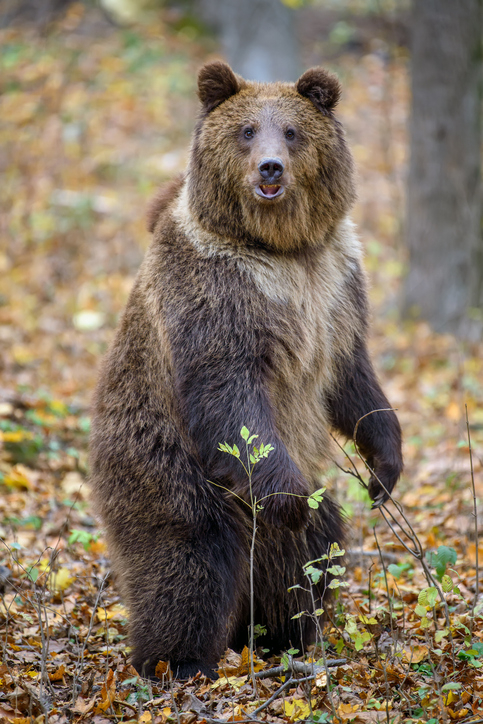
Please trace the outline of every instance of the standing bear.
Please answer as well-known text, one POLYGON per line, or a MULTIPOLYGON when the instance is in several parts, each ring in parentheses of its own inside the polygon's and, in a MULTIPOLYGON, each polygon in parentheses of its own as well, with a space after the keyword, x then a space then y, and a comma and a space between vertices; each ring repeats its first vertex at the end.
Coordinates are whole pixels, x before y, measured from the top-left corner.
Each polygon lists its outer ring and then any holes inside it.
POLYGON ((219 443, 239 443, 243 425, 275 449, 253 469, 252 493, 263 500, 255 546, 255 622, 267 628, 263 643, 275 651, 312 642, 315 634, 309 617, 291 619, 298 611, 313 609, 307 593, 286 589, 304 581, 302 564, 326 554, 331 543, 343 541, 344 525, 339 509, 327 494, 317 511, 310 511, 306 498, 317 488, 321 467, 331 456, 331 429, 350 438, 359 419, 357 442, 374 473, 369 491, 376 506, 385 501, 400 475, 402 464, 400 427, 394 412, 374 412, 390 406, 376 378, 367 350, 367 299, 360 247, 348 214, 354 199, 353 164, 341 125, 333 113, 341 92, 337 79, 320 67, 309 70, 295 83, 264 84, 245 81, 220 61, 203 66, 197 79, 201 110, 193 138, 187 173, 154 201, 149 217, 154 237, 137 277, 114 342, 103 365, 95 397, 91 449, 91 479, 95 505, 105 525, 114 574, 129 609, 133 666, 143 675, 153 676, 158 660, 169 660, 175 675, 184 679, 200 671, 212 677, 226 646, 241 647, 247 640, 250 604, 249 587, 250 511, 238 498, 250 499, 248 479, 238 460, 218 449, 219 443))

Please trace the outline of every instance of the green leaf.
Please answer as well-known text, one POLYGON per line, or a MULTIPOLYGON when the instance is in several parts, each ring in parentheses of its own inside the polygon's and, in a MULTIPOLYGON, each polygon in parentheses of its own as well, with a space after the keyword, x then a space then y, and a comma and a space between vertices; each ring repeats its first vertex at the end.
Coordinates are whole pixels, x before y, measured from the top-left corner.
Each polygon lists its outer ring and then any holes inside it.
POLYGON ((457 682, 450 682, 448 683, 443 685, 441 690, 443 691, 447 691, 454 690, 452 691, 460 690, 463 688, 461 683, 457 682))
POLYGON ((337 565, 333 565, 333 566, 327 568, 327 573, 331 574, 335 576, 343 576, 346 571, 346 567, 337 565))
POLYGON ((254 435, 251 435, 247 442, 249 445, 252 444, 253 440, 259 437, 258 436, 257 434, 256 434, 252 434, 254 435))
POLYGON ((457 554, 454 548, 446 546, 439 546, 436 552, 431 552, 427 553, 428 562, 435 568, 437 577, 440 581, 445 572, 448 564, 455 565, 457 558, 457 554))
POLYGON ((315 610, 315 616, 319 617, 323 615, 324 611, 324 609, 323 608, 319 608, 315 610))
POLYGON ((337 653, 340 654, 343 650, 345 646, 345 643, 343 638, 341 637, 337 642, 335 648, 337 653))
POLYGON ((425 606, 434 607, 438 599, 438 592, 436 587, 433 586, 422 589, 418 596, 418 604, 425 606))
POLYGON ((242 438, 246 441, 248 441, 250 434, 248 430, 244 425, 241 429, 240 434, 242 438))
POLYGON ((313 584, 317 584, 319 582, 323 575, 323 571, 314 567, 309 567, 306 571, 306 575, 310 576, 311 579, 313 584))
POLYGON ((240 457, 240 453, 238 447, 235 445, 233 445, 232 451, 232 455, 233 455, 238 458, 240 457))
POLYGON ((329 559, 340 556, 342 556, 345 554, 345 550, 340 548, 338 544, 339 543, 332 543, 330 548, 329 555, 329 559))
POLYGON ((311 497, 310 496, 307 500, 309 507, 311 507, 313 509, 318 509, 319 505, 319 503, 311 497))
POLYGON ((427 610, 425 606, 418 604, 415 608, 415 612, 418 616, 422 617, 427 615, 426 614, 427 610))
POLYGON ((446 627, 445 629, 439 630, 435 632, 434 638, 436 643, 440 643, 442 639, 448 636, 449 631, 446 627))
POLYGON ((304 613, 303 611, 298 613, 293 616, 292 617, 293 620, 301 618, 304 615, 305 611, 304 613))
POLYGON ((39 572, 38 568, 32 567, 27 570, 27 577, 34 583, 37 581, 39 573, 39 572))
POLYGON ((443 592, 447 593, 453 590, 453 582, 450 576, 446 574, 444 574, 441 579, 441 584, 443 592))
POLYGON ((373 617, 369 617, 363 614, 359 614, 359 619, 362 623, 366 625, 368 624, 373 625, 377 624, 377 620, 373 617))

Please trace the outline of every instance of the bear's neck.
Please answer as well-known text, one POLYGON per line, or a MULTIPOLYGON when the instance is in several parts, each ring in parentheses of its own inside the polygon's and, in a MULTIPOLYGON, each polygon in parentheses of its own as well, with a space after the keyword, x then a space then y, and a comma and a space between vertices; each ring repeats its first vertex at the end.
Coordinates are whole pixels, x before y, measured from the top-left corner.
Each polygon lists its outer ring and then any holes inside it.
POLYGON ((178 215, 197 223, 198 229, 213 235, 225 246, 233 248, 245 248, 262 249, 268 252, 290 256, 307 253, 310 249, 322 249, 338 224, 330 216, 323 213, 311 216, 293 200, 269 207, 250 199, 243 205, 234 194, 220 184, 213 183, 211 191, 194 175, 189 172, 177 206, 178 215))

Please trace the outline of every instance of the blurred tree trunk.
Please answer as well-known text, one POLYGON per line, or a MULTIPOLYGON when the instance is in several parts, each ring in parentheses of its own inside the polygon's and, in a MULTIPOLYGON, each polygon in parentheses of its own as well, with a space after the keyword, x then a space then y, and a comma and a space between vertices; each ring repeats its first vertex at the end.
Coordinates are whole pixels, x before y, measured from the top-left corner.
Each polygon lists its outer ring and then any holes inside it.
POLYGON ((294 27, 295 12, 280 0, 213 0, 194 0, 193 11, 200 11, 203 19, 217 31, 221 40, 225 56, 235 71, 250 80, 265 81, 283 80, 287 81, 296 80, 299 74, 297 46, 294 27))
POLYGON ((65 11, 69 4, 75 0, 0 0, 0 27, 5 27, 14 22, 31 22, 36 24, 41 27, 45 26, 57 16, 65 11))
POLYGON ((410 316, 419 315, 428 321, 435 330, 471 339, 481 338, 483 327, 483 263, 481 170, 481 122, 482 0, 413 0, 411 73, 412 83, 411 151, 407 195, 406 233, 409 252, 409 271, 405 284, 404 311, 410 316))

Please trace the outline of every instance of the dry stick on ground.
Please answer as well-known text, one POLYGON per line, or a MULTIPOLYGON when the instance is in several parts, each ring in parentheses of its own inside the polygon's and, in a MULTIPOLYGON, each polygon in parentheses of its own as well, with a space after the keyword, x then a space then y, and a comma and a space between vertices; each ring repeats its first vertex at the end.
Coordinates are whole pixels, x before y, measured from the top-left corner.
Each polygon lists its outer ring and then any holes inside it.
POLYGON ((475 530, 475 571, 476 569, 475 592, 471 613, 470 628, 471 635, 473 635, 474 621, 474 612, 477 604, 479 592, 479 562, 478 539, 478 526, 477 503, 475 486, 473 462, 468 413, 467 406, 465 403, 465 410, 467 433, 470 459, 471 479, 473 502, 474 528, 475 530))
POLYGON ((266 708, 284 691, 294 685, 298 685, 303 682, 312 680, 315 678, 315 674, 311 674, 313 675, 306 676, 299 679, 295 679, 291 677, 288 681, 284 682, 271 697, 251 713, 251 717, 255 717, 257 715, 266 708))
POLYGON ((76 698, 77 680, 78 676, 82 671, 84 663, 84 655, 88 640, 91 634, 98 605, 102 592, 105 583, 109 574, 108 570, 101 580, 99 588, 92 612, 87 633, 85 637, 78 662, 73 675, 73 706, 75 703, 76 698))
POLYGON ((307 675, 312 674, 315 676, 320 672, 325 671, 326 667, 334 667, 346 664, 347 660, 346 658, 327 660, 326 665, 313 666, 313 665, 293 660, 292 657, 289 657, 289 666, 280 666, 255 673, 256 678, 261 679, 276 677, 286 674, 302 674, 307 675))

